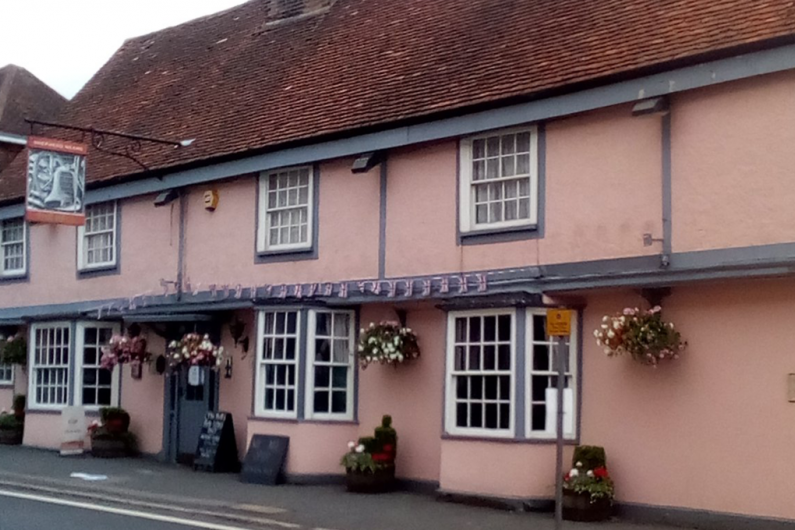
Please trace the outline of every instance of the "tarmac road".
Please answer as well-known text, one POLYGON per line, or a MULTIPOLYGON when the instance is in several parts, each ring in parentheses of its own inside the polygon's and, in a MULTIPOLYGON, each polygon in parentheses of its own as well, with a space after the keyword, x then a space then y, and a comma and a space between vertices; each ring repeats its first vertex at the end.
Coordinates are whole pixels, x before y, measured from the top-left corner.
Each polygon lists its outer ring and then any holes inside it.
POLYGON ((62 530, 249 530, 245 527, 232 525, 221 522, 205 521, 143 511, 81 502, 67 499, 20 492, 0 491, 0 530, 41 530, 45 529, 62 530))

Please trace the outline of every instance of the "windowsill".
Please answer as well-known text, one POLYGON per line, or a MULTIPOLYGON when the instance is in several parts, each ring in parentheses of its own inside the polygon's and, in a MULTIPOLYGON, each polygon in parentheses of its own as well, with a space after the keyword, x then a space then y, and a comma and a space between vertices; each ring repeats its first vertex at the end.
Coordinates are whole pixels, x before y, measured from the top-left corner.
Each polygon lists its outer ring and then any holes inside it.
MULTIPOLYGON (((505 437, 494 437, 471 435, 462 435, 446 433, 442 435, 442 440, 451 441, 474 442, 490 442, 506 444, 519 444, 542 445, 552 445, 556 444, 556 438, 527 438, 505 437)), ((578 439, 574 438, 568 439, 564 439, 564 445, 579 445, 578 439)))
POLYGON ((511 227, 479 229, 460 233, 459 238, 459 245, 462 246, 517 241, 531 239, 539 239, 544 236, 538 224, 511 227))
POLYGON ((34 406, 30 407, 26 409, 26 414, 56 415, 60 415, 63 409, 69 405, 61 405, 56 408, 38 408, 34 406))
POLYGON ((77 272, 78 279, 91 278, 95 277, 119 274, 120 270, 118 264, 108 264, 106 265, 78 269, 77 272))
POLYGON ((13 381, 11 382, 0 382, 0 389, 5 389, 12 388, 14 387, 14 383, 13 381))
POLYGON ((15 273, 8 273, 0 274, 0 283, 9 282, 7 283, 24 282, 29 281, 29 277, 27 271, 23 272, 15 273))
POLYGON ((278 249, 261 251, 257 251, 255 258, 255 263, 263 263, 284 262, 310 260, 318 259, 318 254, 315 247, 305 247, 307 248, 285 249, 278 249))

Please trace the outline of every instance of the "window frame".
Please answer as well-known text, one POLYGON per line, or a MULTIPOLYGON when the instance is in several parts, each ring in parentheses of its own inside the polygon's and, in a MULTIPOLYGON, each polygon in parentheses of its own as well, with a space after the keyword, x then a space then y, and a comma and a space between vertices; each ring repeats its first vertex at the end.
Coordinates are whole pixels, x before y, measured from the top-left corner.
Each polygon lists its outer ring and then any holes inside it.
POLYGON ((0 278, 14 278, 23 277, 27 274, 28 262, 27 250, 28 248, 28 225, 24 217, 15 217, 7 219, 0 219, 0 278), (22 243, 22 261, 23 265, 21 269, 15 269, 7 270, 5 267, 5 248, 8 246, 22 243), (21 221, 22 227, 22 237, 21 241, 6 242, 3 237, 3 230, 6 223, 21 221))
MULTIPOLYGON (((539 224, 539 180, 540 176, 539 151, 539 129, 537 125, 532 125, 500 130, 496 130, 463 138, 459 141, 459 232, 463 235, 472 235, 521 229, 537 229, 539 224), (474 141, 497 136, 521 133, 530 133, 530 178, 529 218, 489 223, 478 224, 475 209, 475 200, 473 174, 473 145, 474 141)), ((517 177, 505 177, 505 180, 512 180, 517 177)))
POLYGON ((258 192, 257 210, 257 220, 256 249, 258 254, 274 254, 311 251, 314 247, 315 227, 315 218, 317 214, 315 206, 316 197, 315 182, 315 168, 311 165, 301 165, 275 169, 261 172, 258 176, 257 188, 258 192), (268 207, 269 177, 275 174, 302 170, 308 170, 307 211, 307 237, 306 242, 302 243, 274 245, 269 245, 270 220, 268 207))
MULTIPOLYGON (((120 333, 120 325, 116 323, 99 321, 97 322, 77 322, 75 332, 75 336, 74 363, 73 364, 75 373, 73 378, 74 384, 73 392, 74 397, 73 402, 75 406, 82 406, 88 411, 97 411, 103 407, 118 407, 120 402, 120 381, 121 365, 116 365, 111 374, 111 403, 108 405, 87 405, 83 404, 83 369, 85 368, 83 351, 85 347, 85 332, 87 328, 106 329, 110 329, 113 336, 120 333)), ((98 352, 98 361, 101 360, 101 348, 98 352)), ((90 368, 99 368, 99 363, 96 365, 91 365, 90 368)))
POLYGON ((5 387, 13 387, 15 383, 15 369, 14 365, 8 364, 0 364, 0 374, 7 373, 11 374, 9 379, 0 378, 0 388, 5 387))
MULTIPOLYGON (((326 308, 318 309, 313 308, 308 310, 306 341, 306 360, 304 374, 305 379, 304 410, 304 419, 320 421, 338 422, 355 420, 355 407, 357 390, 355 381, 358 368, 357 359, 356 343, 357 323, 355 310, 326 308), (314 376, 316 345, 317 313, 346 314, 350 318, 350 324, 348 338, 350 346, 346 392, 346 413, 318 413, 314 411, 314 395, 315 389, 314 376)), ((330 358, 333 359, 333 352, 330 358)))
POLYGON ((517 312, 514 307, 458 311, 452 311, 447 314, 446 360, 445 369, 445 434, 456 437, 470 437, 504 439, 512 439, 516 437, 517 431, 516 419, 518 370, 517 369, 517 312), (456 417, 455 352, 455 319, 460 318, 496 316, 509 315, 511 319, 511 354, 510 413, 508 429, 497 429, 462 427, 456 426, 456 417))
POLYGON ((55 321, 51 322, 35 323, 30 326, 28 347, 29 365, 30 366, 28 380, 28 402, 30 410, 60 410, 70 405, 72 394, 71 376, 73 348, 75 343, 75 339, 74 335, 75 331, 73 322, 69 321, 55 321), (69 340, 67 344, 68 349, 66 358, 67 360, 66 364, 52 365, 42 365, 46 369, 58 368, 66 370, 65 397, 64 403, 53 404, 47 403, 39 403, 36 397, 36 380, 37 370, 42 368, 36 364, 36 332, 44 329, 49 330, 58 328, 69 330, 69 340))
MULTIPOLYGON (((546 316, 546 308, 527 308, 526 312, 525 337, 525 386, 524 390, 525 412, 525 438, 532 440, 554 441, 557 437, 556 431, 532 431, 532 378, 534 373, 533 366, 534 345, 538 343, 533 336, 533 316, 546 316)), ((572 402, 571 421, 572 429, 568 434, 565 429, 565 415, 564 419, 564 441, 574 441, 578 439, 578 412, 580 375, 579 356, 579 316, 577 311, 572 310, 571 333, 569 340, 568 354, 569 358, 569 369, 567 377, 571 378, 572 402)), ((557 366, 551 366, 547 372, 557 374, 557 366)), ((554 348, 549 340, 542 343, 550 343, 550 348, 554 348)))
MULTIPOLYGON (((119 243, 119 208, 118 201, 106 201, 88 205, 87 209, 93 207, 109 204, 113 204, 113 218, 114 224, 112 230, 107 230, 104 232, 112 232, 113 236, 112 257, 110 261, 98 263, 88 264, 86 257, 86 241, 87 237, 99 234, 87 234, 85 225, 79 226, 77 236, 77 248, 78 272, 85 272, 99 270, 112 269, 118 266, 119 243)), ((88 214, 85 221, 88 222, 88 214)))
MULTIPOLYGON (((298 419, 301 402, 300 396, 301 388, 301 379, 303 375, 301 354, 303 349, 302 340, 304 336, 303 329, 305 311, 295 307, 268 307, 257 310, 257 343, 255 369, 254 415, 261 418, 278 419, 298 419), (265 370, 267 364, 263 358, 265 337, 264 330, 266 313, 277 313, 280 312, 295 312, 297 316, 296 331, 295 335, 297 352, 294 363, 295 369, 295 402, 293 411, 283 411, 269 410, 265 408, 266 377, 265 370)), ((289 364, 287 363, 273 363, 277 364, 289 364)))

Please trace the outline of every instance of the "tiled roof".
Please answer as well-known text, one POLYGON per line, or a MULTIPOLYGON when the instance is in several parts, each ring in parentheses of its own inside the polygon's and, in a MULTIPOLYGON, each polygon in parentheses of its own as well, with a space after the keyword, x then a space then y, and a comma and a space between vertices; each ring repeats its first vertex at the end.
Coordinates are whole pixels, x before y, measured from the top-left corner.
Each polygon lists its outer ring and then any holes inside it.
MULTIPOLYGON (((269 0, 254 0, 227 11, 127 41, 76 97, 59 121, 176 139, 198 138, 193 146, 180 150, 146 147, 142 158, 149 167, 160 169, 345 134, 472 108, 531 97, 583 83, 596 83, 618 75, 634 75, 641 71, 792 36, 795 31, 795 9, 791 0, 339 0, 320 14, 268 25, 269 0)), ((91 151, 87 177, 94 182, 140 175, 140 169, 128 160, 91 151)), ((13 164, 0 178, 0 200, 19 197, 24 185, 20 164, 13 164)))
POLYGON ((24 120, 29 117, 46 118, 58 113, 64 106, 66 99, 36 77, 23 68, 13 65, 6 65, 0 69, 0 132, 22 135, 29 134, 29 126, 24 120))

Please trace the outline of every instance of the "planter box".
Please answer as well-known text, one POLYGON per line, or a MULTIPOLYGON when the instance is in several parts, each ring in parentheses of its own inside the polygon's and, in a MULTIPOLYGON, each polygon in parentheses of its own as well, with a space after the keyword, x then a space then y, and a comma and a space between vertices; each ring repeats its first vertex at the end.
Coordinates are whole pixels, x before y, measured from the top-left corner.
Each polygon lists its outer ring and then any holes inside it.
POLYGON ((120 439, 114 439, 100 438, 91 440, 91 455, 98 458, 121 458, 129 456, 129 452, 125 441, 120 439))
POLYGON ((612 504, 610 500, 605 498, 601 498, 592 503, 591 498, 589 493, 576 493, 570 490, 564 490, 563 501, 563 518, 569 521, 592 522, 603 521, 609 518, 612 512, 612 504))
POLYGON ((355 472, 348 470, 346 474, 346 483, 347 491, 357 493, 371 494, 388 492, 394 489, 395 481, 395 466, 390 466, 386 468, 377 470, 375 473, 363 472, 355 472))
POLYGON ((0 445, 21 445, 23 438, 23 429, 0 429, 0 445))

